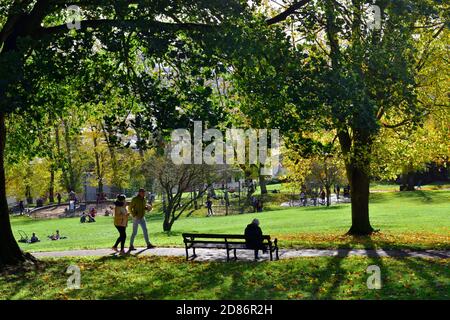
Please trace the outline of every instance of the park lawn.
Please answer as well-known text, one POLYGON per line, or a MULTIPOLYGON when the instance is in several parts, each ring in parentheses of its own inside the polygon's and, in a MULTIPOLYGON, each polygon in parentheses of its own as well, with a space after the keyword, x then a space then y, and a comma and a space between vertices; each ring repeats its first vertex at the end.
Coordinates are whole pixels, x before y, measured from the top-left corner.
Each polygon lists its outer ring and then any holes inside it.
MULTIPOLYGON (((372 225, 382 231, 370 237, 356 238, 344 235, 351 223, 350 205, 345 204, 328 207, 296 207, 258 213, 211 217, 184 217, 176 221, 170 234, 162 232, 162 214, 152 213, 147 218, 151 241, 158 246, 183 246, 181 232, 242 233, 246 225, 255 217, 259 218, 263 232, 279 239, 281 248, 335 248, 339 247, 372 248, 450 249, 450 191, 416 191, 414 192, 396 192, 372 194, 370 207, 372 225)), ((112 217, 98 217, 97 222, 89 224, 80 224, 78 218, 35 220, 25 217, 16 217, 11 219, 15 237, 19 239, 19 229, 29 234, 35 231, 42 242, 31 244, 20 244, 27 251, 47 251, 77 249, 106 248, 111 247, 117 237, 117 233, 112 222, 112 217), (45 238, 57 229, 69 239, 52 241, 45 238)), ((137 247, 145 244, 140 230, 136 242, 137 247)), ((128 236, 132 230, 129 225, 128 236)))
POLYGON ((358 299, 450 299, 450 276, 449 259, 431 259, 409 258, 405 259, 353 257, 340 258, 334 257, 296 258, 270 262, 187 262, 178 257, 158 257, 154 256, 140 257, 131 256, 121 257, 110 256, 99 258, 82 258, 46 259, 41 262, 41 267, 37 270, 0 276, 0 299, 190 299, 358 299), (81 289, 66 289, 68 276, 66 272, 69 265, 77 265, 81 272, 81 289), (367 281, 369 275, 366 271, 369 265, 378 265, 381 271, 381 289, 367 289, 367 281))

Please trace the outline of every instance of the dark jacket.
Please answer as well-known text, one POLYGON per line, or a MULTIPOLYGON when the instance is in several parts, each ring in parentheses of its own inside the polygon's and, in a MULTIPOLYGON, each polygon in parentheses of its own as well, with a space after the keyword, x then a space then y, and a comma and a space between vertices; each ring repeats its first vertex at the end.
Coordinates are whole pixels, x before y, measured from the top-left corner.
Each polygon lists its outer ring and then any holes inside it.
POLYGON ((254 249, 262 249, 263 247, 263 234, 261 228, 257 225, 252 223, 252 224, 247 225, 246 229, 245 230, 246 246, 249 248, 254 249))

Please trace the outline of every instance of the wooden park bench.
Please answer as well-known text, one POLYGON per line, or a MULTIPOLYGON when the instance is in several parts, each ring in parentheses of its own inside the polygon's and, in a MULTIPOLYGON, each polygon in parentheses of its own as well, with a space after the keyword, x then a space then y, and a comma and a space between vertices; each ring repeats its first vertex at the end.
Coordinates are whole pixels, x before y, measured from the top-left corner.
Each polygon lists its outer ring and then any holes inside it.
MULTIPOLYGON (((189 260, 189 249, 193 249, 193 259, 197 256, 195 251, 197 248, 210 249, 225 249, 227 253, 227 261, 230 261, 230 251, 234 251, 234 259, 237 260, 236 254, 236 250, 251 250, 255 251, 255 257, 256 255, 256 250, 249 248, 247 248, 244 235, 228 234, 209 234, 187 233, 182 233, 186 251, 186 260, 189 260)), ((274 251, 277 260, 279 259, 278 250, 277 239, 271 240, 270 235, 263 235, 263 244, 270 254, 270 259, 272 262, 274 251)))

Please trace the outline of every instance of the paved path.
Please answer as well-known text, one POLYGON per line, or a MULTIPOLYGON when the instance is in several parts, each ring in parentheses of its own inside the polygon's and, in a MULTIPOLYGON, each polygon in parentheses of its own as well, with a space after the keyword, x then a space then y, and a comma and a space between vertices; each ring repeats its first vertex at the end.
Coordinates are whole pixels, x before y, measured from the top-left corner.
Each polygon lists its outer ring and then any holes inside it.
MULTIPOLYGON (((383 250, 349 249, 326 250, 318 249, 281 249, 279 252, 280 259, 300 257, 312 257, 335 256, 339 257, 354 256, 383 257, 394 257, 399 258, 404 257, 450 259, 450 251, 442 250, 429 250, 421 251, 399 250, 383 250)), ((90 256, 112 256, 117 255, 110 249, 93 249, 91 250, 55 251, 51 252, 40 252, 32 253, 36 258, 51 257, 90 256)), ((160 247, 148 250, 144 248, 138 248, 130 253, 133 255, 175 256, 185 257, 185 248, 168 248, 160 247)), ((195 261, 226 261, 226 254, 225 250, 215 249, 196 249, 197 256, 195 261)), ((254 257, 253 252, 248 250, 238 250, 237 255, 239 261, 251 261, 254 257)), ((260 254, 262 260, 269 260, 269 254, 260 254)), ((188 254, 192 255, 192 249, 188 254)))

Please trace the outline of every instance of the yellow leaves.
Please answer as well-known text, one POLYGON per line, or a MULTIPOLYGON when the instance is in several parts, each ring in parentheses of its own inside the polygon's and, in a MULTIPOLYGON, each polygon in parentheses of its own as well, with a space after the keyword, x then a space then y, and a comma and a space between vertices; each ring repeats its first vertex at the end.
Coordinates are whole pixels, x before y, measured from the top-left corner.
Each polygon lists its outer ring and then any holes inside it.
POLYGON ((444 249, 450 247, 450 236, 439 234, 421 232, 395 233, 378 232, 369 237, 355 237, 341 234, 303 233, 283 235, 276 235, 280 242, 294 246, 301 247, 314 248, 357 247, 365 248, 370 247, 378 248, 395 247, 428 247, 436 249, 444 249))
POLYGON ((287 291, 288 289, 281 284, 279 283, 275 285, 274 288, 275 289, 279 291, 287 291))

